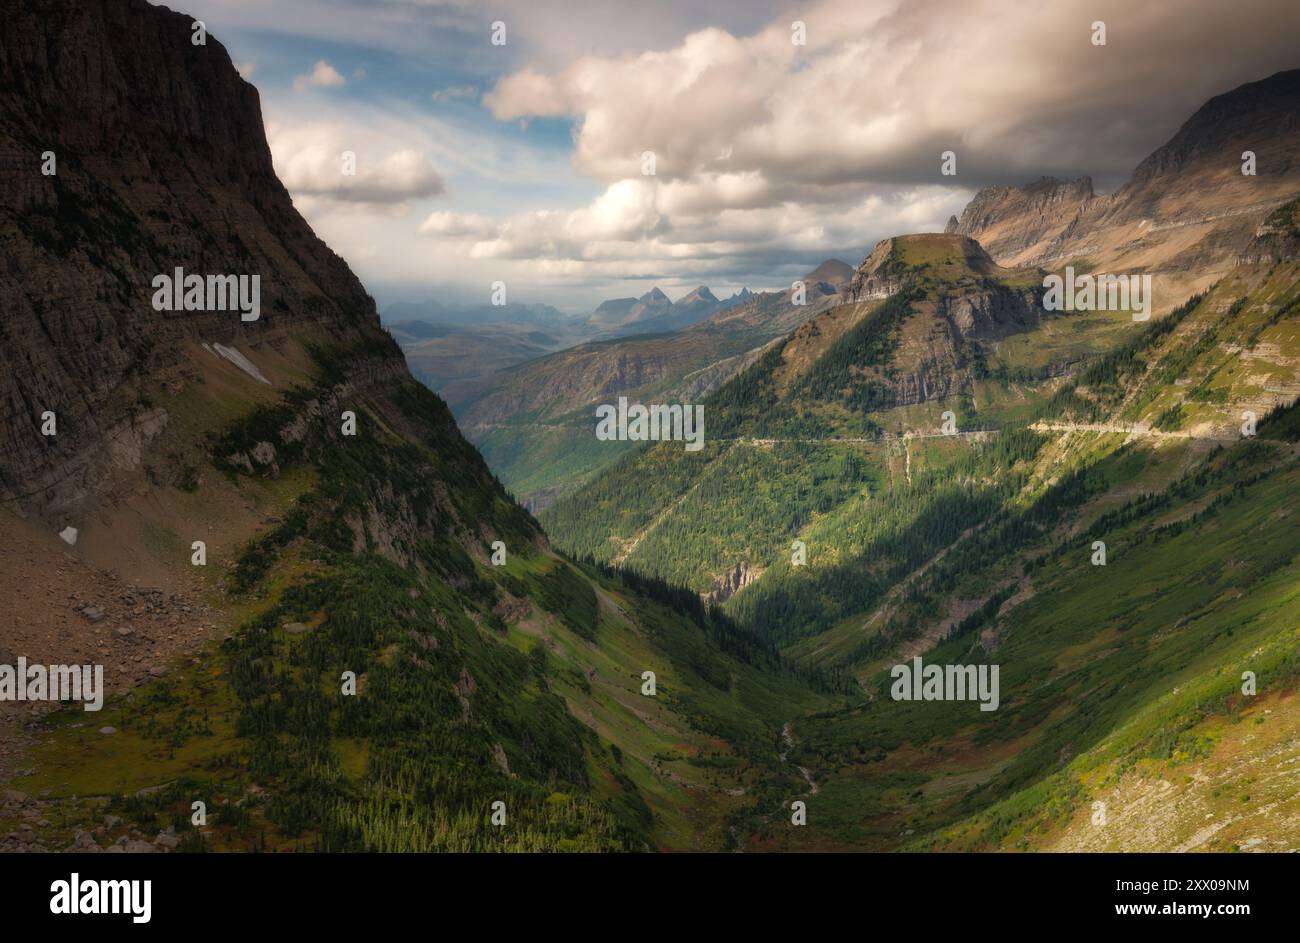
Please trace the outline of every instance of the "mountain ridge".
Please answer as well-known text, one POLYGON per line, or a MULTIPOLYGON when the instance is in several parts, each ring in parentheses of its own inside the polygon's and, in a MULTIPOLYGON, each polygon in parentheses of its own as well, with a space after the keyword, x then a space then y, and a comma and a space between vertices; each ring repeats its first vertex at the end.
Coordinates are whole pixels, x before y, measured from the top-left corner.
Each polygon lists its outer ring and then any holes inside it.
POLYGON ((1163 273, 1184 297, 1231 268, 1268 214, 1300 192, 1300 70, 1289 70, 1246 84, 1209 99, 1168 140, 1137 165, 1129 181, 1111 194, 1096 195, 1087 176, 1069 183, 1046 178, 1022 187, 983 188, 963 211, 955 231, 978 240, 999 263, 1010 266, 1058 266, 1070 259, 1085 260, 1100 270, 1123 262, 1142 271, 1163 273), (1245 153, 1255 153, 1256 176, 1242 174, 1245 153))

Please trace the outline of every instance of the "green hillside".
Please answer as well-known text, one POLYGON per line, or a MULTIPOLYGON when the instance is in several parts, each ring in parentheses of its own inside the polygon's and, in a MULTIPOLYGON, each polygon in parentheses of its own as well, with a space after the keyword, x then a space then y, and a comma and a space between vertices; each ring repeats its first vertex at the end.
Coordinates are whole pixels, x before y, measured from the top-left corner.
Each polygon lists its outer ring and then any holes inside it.
POLYGON ((783 773, 775 744, 784 722, 857 698, 853 691, 793 666, 770 645, 668 586, 578 566, 551 552, 534 521, 504 496, 439 399, 408 377, 382 385, 345 403, 357 416, 357 435, 345 437, 322 403, 337 403, 341 369, 366 351, 319 351, 318 382, 242 416, 210 439, 215 462, 238 488, 255 489, 272 476, 286 484, 277 520, 228 566, 224 590, 241 621, 224 643, 189 668, 150 683, 111 705, 88 727, 81 711, 63 711, 37 749, 35 771, 13 787, 44 797, 50 843, 70 845, 74 832, 107 813, 119 816, 121 831, 175 826, 186 848, 398 851, 720 849, 734 840, 726 824, 761 802, 763 784, 783 773), (192 801, 205 801, 214 827, 198 831, 189 824, 192 801), (274 469, 246 462, 272 445, 274 469), (491 564, 491 544, 505 543, 506 564, 491 564), (505 802, 506 823, 492 825, 493 802, 505 802), (654 697, 641 691, 646 670, 657 675, 654 697), (355 674, 355 696, 343 692, 344 671, 355 674))
MULTIPOLYGON (((972 848, 1131 847, 1113 832, 1108 846, 1089 824, 1090 803, 1120 788, 1134 793, 1162 777, 1181 792, 1198 788, 1176 771, 1194 761, 1219 785, 1191 798, 1212 817, 1235 802, 1231 827, 1204 838, 1200 823, 1169 813, 1143 847, 1230 847, 1258 833, 1286 845, 1289 832, 1242 808, 1241 742, 1231 763, 1214 751, 1241 722, 1287 730, 1296 680, 1296 532, 1287 523, 1300 470, 1296 409, 1278 407, 1300 391, 1300 263, 1241 266, 1209 290, 1147 325, 1083 314, 1051 316, 994 340, 971 338, 945 398, 905 406, 860 395, 867 383, 917 370, 904 342, 908 331, 933 331, 926 305, 973 291, 967 272, 917 285, 855 315, 817 358, 799 358, 797 333, 708 401, 710 428, 726 430, 695 456, 663 443, 634 453, 542 516, 557 545, 715 593, 722 577, 724 610, 802 662, 854 672, 870 700, 794 724, 795 761, 817 781, 807 829, 783 829, 756 818, 750 828, 772 847, 972 848), (900 704, 889 697, 889 666, 922 654, 927 662, 1001 665, 1001 706, 989 714, 966 702, 900 704), (1062 333, 1092 337, 1088 355, 1062 376, 1050 376, 1014 356, 1062 333), (1240 696, 1246 669, 1261 679, 1256 698, 1240 696), (957 435, 939 433, 942 410, 957 414, 957 435), (1092 565, 1095 540, 1106 544, 1106 566, 1092 565), (791 559, 795 539, 807 545, 804 566, 791 559), (726 575, 738 566, 747 576, 738 592, 726 575), (1242 434, 1249 413, 1257 420, 1255 435, 1242 434)), ((1294 796, 1277 783, 1267 789, 1294 818, 1294 796)), ((1295 740, 1279 732, 1275 755, 1295 758, 1295 740)))
POLYGON ((589 342, 502 370, 478 380, 447 384, 440 389, 468 437, 480 450, 511 493, 543 505, 610 465, 626 451, 626 443, 597 441, 592 434, 596 406, 627 396, 634 402, 695 402, 759 357, 762 348, 820 310, 830 286, 814 289, 806 306, 791 305, 788 293, 764 292, 685 330, 589 342))

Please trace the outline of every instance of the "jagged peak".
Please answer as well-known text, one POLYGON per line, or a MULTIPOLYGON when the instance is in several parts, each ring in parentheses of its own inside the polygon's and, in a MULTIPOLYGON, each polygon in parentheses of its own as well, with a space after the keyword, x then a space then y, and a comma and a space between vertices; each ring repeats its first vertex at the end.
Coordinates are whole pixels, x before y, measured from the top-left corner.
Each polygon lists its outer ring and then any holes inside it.
POLYGON ((1062 203, 1082 203, 1095 197, 1092 178, 1086 174, 1072 181, 1043 175, 1036 180, 1019 186, 998 185, 981 188, 963 210, 954 227, 952 219, 944 232, 972 235, 987 227, 992 221, 992 217, 1004 215, 1013 210, 1021 210, 1028 206, 1039 207, 1062 203))

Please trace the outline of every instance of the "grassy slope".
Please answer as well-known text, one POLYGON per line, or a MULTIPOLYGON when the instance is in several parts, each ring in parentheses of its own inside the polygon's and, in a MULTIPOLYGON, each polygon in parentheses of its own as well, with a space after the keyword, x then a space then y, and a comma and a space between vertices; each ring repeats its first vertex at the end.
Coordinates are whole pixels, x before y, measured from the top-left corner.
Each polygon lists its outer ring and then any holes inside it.
MULTIPOLYGON (((152 828, 175 822, 192 848, 188 803, 202 796, 213 811, 208 847, 506 848, 749 847, 1216 847, 1292 840, 1295 816, 1287 774, 1293 763, 1295 529, 1286 526, 1298 473, 1293 447, 1294 413, 1260 425, 1261 443, 1214 443, 1096 431, 1046 431, 1018 439, 941 439, 804 446, 715 443, 697 457, 655 448, 626 460, 663 466, 628 492, 611 486, 606 513, 627 517, 671 509, 634 552, 726 551, 727 526, 764 521, 741 547, 775 555, 774 574, 813 587, 783 587, 804 626, 774 607, 795 653, 809 661, 853 667, 876 699, 853 707, 765 664, 761 651, 723 651, 709 629, 596 569, 580 569, 543 549, 530 522, 491 488, 471 449, 445 436, 451 417, 415 384, 399 384, 359 405, 362 434, 354 444, 326 435, 282 448, 279 481, 234 474, 228 485, 281 502, 278 523, 240 558, 236 637, 189 669, 138 690, 86 726, 84 714, 62 714, 23 788, 58 799, 45 812, 58 843, 108 809, 152 828), (881 696, 882 671, 906 646, 925 643, 936 626, 960 632, 928 653, 927 661, 993 660, 1002 665, 1003 708, 985 716, 971 704, 900 704, 881 696), (1114 820, 1155 823, 1108 834, 1086 829, 1090 801, 1101 797, 1114 820), (340 701, 334 680, 345 665, 364 677, 357 702, 340 701), (794 573, 786 562, 791 531, 809 541, 809 568, 794 573), (809 802, 809 827, 790 829, 781 808, 797 795, 809 802), (486 565, 485 545, 500 535, 512 549, 505 569, 486 565), (1261 678, 1257 701, 1234 696, 1244 664, 1261 678), (511 825, 491 829, 486 804, 507 800, 511 825), (640 671, 658 672, 660 697, 640 697, 640 671), (1110 547, 1108 567, 1087 564, 1092 540, 1110 547), (784 764, 777 732, 788 722, 796 745, 784 764), (1186 802, 1150 805, 1168 781, 1186 802), (903 574, 920 572, 897 599, 887 595, 903 574), (813 794, 793 764, 804 765, 819 786, 813 794), (1227 824, 1206 837, 1205 815, 1227 824)), ((1268 383, 1291 383, 1293 267, 1240 271, 1163 330, 1143 334, 1112 363, 1064 382, 990 382, 1036 392, 1034 417, 1146 421, 1168 411, 1173 397, 1215 382, 1227 391, 1214 406, 1225 424, 1268 383), (1223 347, 1245 339, 1254 355, 1224 362, 1223 347)), ((226 428, 217 456, 275 434, 284 419, 262 408, 226 428)), ((734 611, 769 600, 758 583, 735 598, 734 611)))
MULTIPOLYGON (((993 439, 774 446, 722 444, 687 463, 658 447, 622 464, 582 494, 595 498, 589 543, 602 525, 640 538, 628 561, 690 580, 697 586, 732 561, 747 558, 765 573, 727 605, 732 612, 794 642, 787 651, 812 662, 853 667, 877 698, 869 705, 796 723, 797 756, 819 781, 807 829, 759 828, 772 847, 1172 847, 1295 846, 1293 701, 1297 532, 1286 525, 1298 474, 1293 447, 1274 444, 1294 435, 1294 413, 1260 425, 1261 443, 1237 442, 1242 411, 1265 415, 1274 397, 1297 385, 1297 264, 1243 267, 1168 321, 1145 327, 1079 318, 1077 334, 1096 334, 1091 363, 1066 380, 1024 381, 1019 349, 1039 356, 1068 323, 1058 319, 998 345, 1004 366, 973 392, 974 412, 1008 427, 1034 421, 1116 423, 1115 431, 1041 429, 1039 446, 999 472, 970 475, 960 453, 987 452, 993 439), (1002 663, 1003 707, 990 717, 969 704, 897 704, 882 693, 882 669, 927 648, 926 660, 1002 663), (919 525, 942 498, 942 484, 1006 482, 1014 468, 1014 484, 954 517, 962 537, 920 548, 928 564, 889 568, 927 533, 919 525), (616 503, 630 480, 641 494, 665 487, 679 500, 661 519, 637 518, 638 502, 616 503), (1152 826, 1097 832, 1089 825, 1091 800, 1109 800, 1111 817, 1150 818, 1152 826), (852 456, 864 464, 850 481, 816 472, 852 456), (790 567, 788 541, 796 535, 809 543, 809 567, 790 567), (1241 724, 1258 725, 1269 764, 1261 768, 1241 724), (1254 669, 1261 680, 1258 699, 1240 697, 1240 671, 1254 669), (1093 539, 1106 539, 1112 558, 1105 569, 1088 563, 1093 539), (1129 439, 1132 425, 1153 426, 1162 437, 1129 439), (1175 790, 1168 805, 1149 806, 1154 788, 1175 790), (1164 502, 1124 507, 1174 486, 1164 502), (667 477, 647 473, 651 459, 672 470, 667 477), (903 545, 887 543, 889 533, 912 534, 903 545), (796 601, 822 600, 810 613, 796 601)), ((547 514, 548 527, 565 534, 557 515, 547 514)), ((888 411, 871 417, 888 429, 888 411)))
POLYGON ((214 454, 237 490, 262 491, 270 480, 222 460, 263 440, 278 446, 279 514, 237 558, 209 561, 224 570, 221 593, 238 629, 194 664, 111 703, 87 726, 83 712, 62 712, 34 756, 34 773, 14 786, 45 798, 52 846, 60 847, 107 810, 146 830, 175 823, 187 848, 536 849, 717 848, 732 840, 725 823, 753 802, 753 788, 770 776, 782 723, 833 703, 741 639, 720 639, 705 621, 666 606, 611 577, 579 569, 548 551, 530 519, 506 501, 437 398, 407 379, 347 399, 359 420, 356 438, 337 437, 329 405, 300 442, 284 437, 287 424, 338 392, 336 358, 328 358, 321 384, 237 417, 214 436, 214 454), (187 813, 194 799, 206 801, 211 818, 200 842, 187 813), (510 547, 507 567, 489 566, 486 545, 499 537, 510 547), (356 698, 340 696, 338 678, 347 669, 360 678, 356 698), (490 827, 491 802, 507 802, 508 825, 490 827), (658 673, 657 697, 639 694, 644 670, 658 673))
MULTIPOLYGON (((936 662, 991 661, 1002 665, 1003 705, 993 720, 966 705, 893 703, 883 692, 884 675, 867 675, 878 696, 870 707, 801 724, 805 763, 824 757, 829 778, 815 802, 824 806, 826 831, 799 835, 814 844, 856 822, 863 843, 872 847, 1168 849, 1294 848, 1300 827, 1295 801, 1300 750, 1295 737, 1297 531, 1288 525, 1299 471, 1292 411, 1260 426, 1261 442, 1226 442, 1226 451, 1192 440, 1140 440, 1124 446, 1124 435, 1091 432, 1063 434, 1042 457, 1059 470, 1072 456, 1086 472, 1077 510, 1058 507, 1033 539, 975 541, 951 554, 909 604, 933 620, 957 599, 982 599, 1010 576, 1017 592, 992 617, 926 653, 936 662), (1105 539, 1111 556, 1105 568, 1089 563, 1093 539, 1105 539), (1258 696, 1242 696, 1242 670, 1259 677, 1258 696), (1108 826, 1092 825, 1093 801, 1107 802, 1108 826)), ((1273 315, 1286 307, 1296 274, 1280 267, 1222 285, 1189 312, 1179 327, 1142 348, 1118 398, 1101 382, 1083 386, 1083 396, 1153 413, 1170 394, 1168 364, 1177 361, 1181 389, 1223 372, 1218 348, 1205 344, 1190 358, 1187 341, 1207 331, 1284 346, 1295 323, 1273 315)), ((1222 411, 1230 417, 1258 386, 1265 369, 1235 371, 1222 411)), ((891 612, 895 630, 907 620, 891 612)))

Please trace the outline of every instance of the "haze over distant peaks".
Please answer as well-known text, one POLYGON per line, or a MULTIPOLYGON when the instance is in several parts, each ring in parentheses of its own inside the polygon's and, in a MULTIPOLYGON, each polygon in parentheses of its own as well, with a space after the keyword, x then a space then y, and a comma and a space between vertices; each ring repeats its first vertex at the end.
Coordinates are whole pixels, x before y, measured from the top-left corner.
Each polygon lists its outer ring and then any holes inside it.
POLYGON ((722 304, 707 286, 699 286, 674 303, 657 285, 638 299, 624 298, 608 300, 599 305, 587 323, 596 331, 640 332, 653 332, 678 329, 696 323, 715 311, 722 304))
POLYGON ((502 305, 481 304, 473 305, 444 304, 433 298, 420 302, 394 302, 383 311, 383 320, 386 325, 412 321, 420 321, 438 324, 469 325, 491 323, 531 324, 552 327, 565 320, 566 316, 553 306, 537 303, 529 304, 513 302, 502 305))

